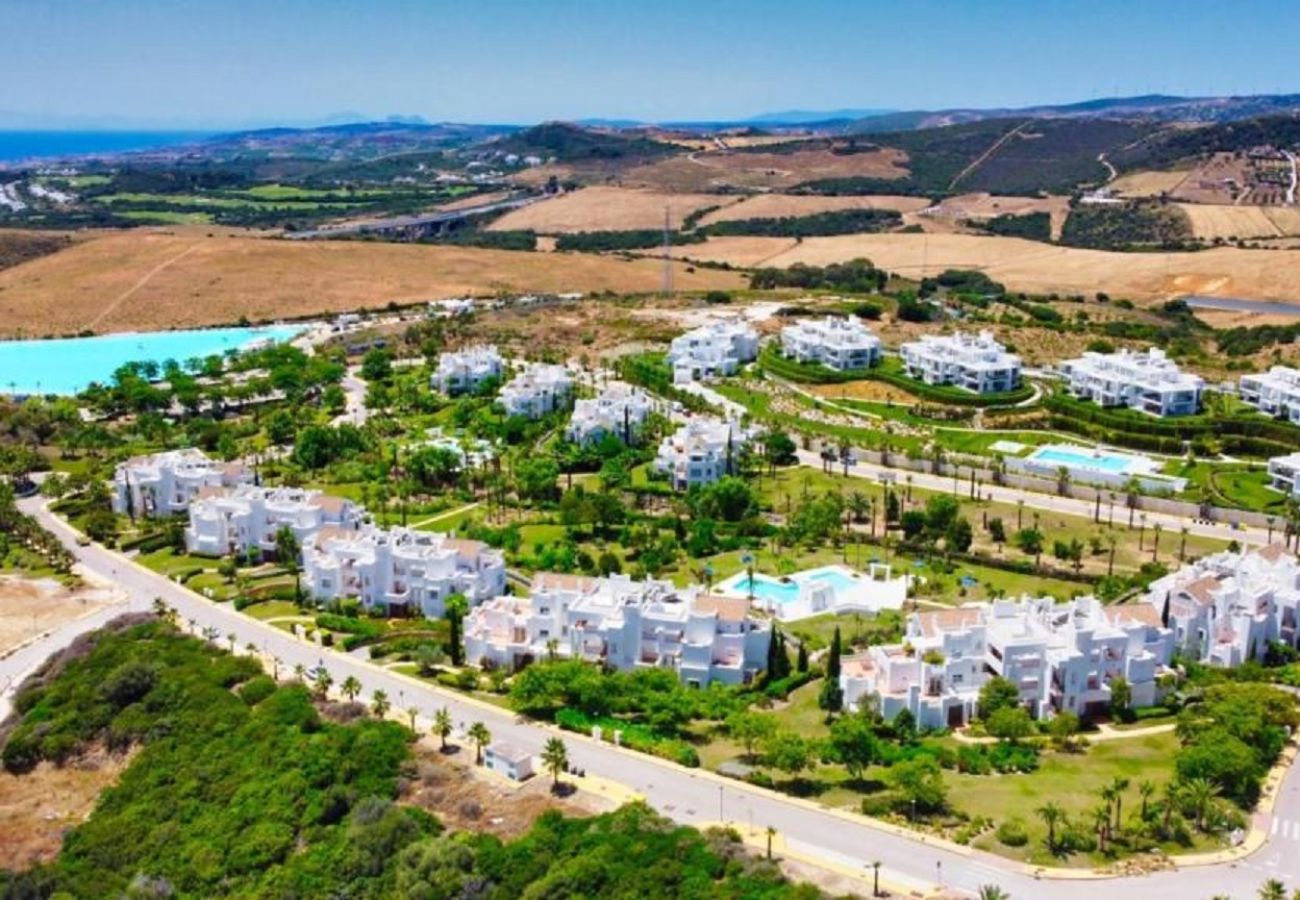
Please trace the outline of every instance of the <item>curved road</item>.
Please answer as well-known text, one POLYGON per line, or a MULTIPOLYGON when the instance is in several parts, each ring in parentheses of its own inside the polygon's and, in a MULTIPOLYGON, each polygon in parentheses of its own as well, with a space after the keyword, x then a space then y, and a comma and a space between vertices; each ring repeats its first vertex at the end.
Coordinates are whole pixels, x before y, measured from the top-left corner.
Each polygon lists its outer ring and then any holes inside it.
MULTIPOLYGON (((776 827, 792 854, 840 868, 865 869, 873 859, 883 861, 882 879, 926 891, 940 884, 973 896, 982 884, 999 884, 1014 897, 1092 900, 1103 890, 1110 900, 1179 900, 1215 896, 1253 897, 1260 883, 1271 876, 1300 885, 1300 783, 1294 769, 1287 774, 1274 816, 1259 814, 1255 820, 1270 836, 1265 846, 1243 862, 1107 880, 1037 880, 1021 866, 992 855, 927 841, 902 831, 785 796, 566 734, 572 764, 644 795, 655 808, 681 823, 699 825, 726 821, 740 827, 776 827)), ((176 609, 183 623, 192 619, 198 629, 213 627, 223 636, 234 635, 238 647, 252 643, 285 668, 327 666, 337 685, 350 674, 362 683, 366 699, 376 690, 385 690, 398 711, 415 707, 426 723, 438 708, 448 707, 461 733, 470 722, 483 720, 496 737, 538 752, 552 729, 519 719, 510 712, 377 667, 368 661, 322 649, 235 611, 229 604, 215 604, 99 545, 77 546, 74 531, 51 513, 43 499, 31 498, 19 504, 64 541, 84 566, 121 586, 131 599, 111 612, 149 609, 158 597, 176 609)), ((79 630, 87 630, 102 620, 97 616, 53 633, 48 639, 0 661, 0 684, 21 678, 34 661, 61 647, 79 630)))

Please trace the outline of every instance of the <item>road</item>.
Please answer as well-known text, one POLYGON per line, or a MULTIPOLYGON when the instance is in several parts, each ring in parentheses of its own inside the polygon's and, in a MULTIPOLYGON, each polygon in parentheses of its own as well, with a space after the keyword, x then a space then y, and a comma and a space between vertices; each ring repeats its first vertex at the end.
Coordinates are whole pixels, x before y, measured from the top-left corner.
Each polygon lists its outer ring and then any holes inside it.
POLYGON ((360 426, 367 421, 369 414, 365 401, 367 390, 367 383, 360 377, 361 365, 354 365, 348 367, 340 384, 345 396, 345 411, 332 421, 335 426, 345 423, 360 426))
MULTIPOLYGON (((1053 512, 1092 519, 1096 507, 1093 501, 985 484, 979 490, 985 497, 1004 503, 1015 504, 1022 500, 1027 509, 1053 512)), ((1194 521, 1182 517, 1146 510, 1145 514, 1148 527, 1160 524, 1167 535, 1177 535, 1182 527, 1187 527, 1190 534, 1227 540, 1236 540, 1244 545, 1264 545, 1269 537, 1264 530, 1247 528, 1235 529, 1225 524, 1194 521)), ((878 481, 883 473, 899 484, 904 484, 909 475, 915 487, 949 493, 953 491, 953 479, 948 476, 890 468, 864 462, 855 462, 849 469, 849 477, 878 481)), ((820 454, 800 449, 797 453, 800 463, 820 469, 822 463, 820 454)), ((961 480, 957 496, 968 496, 969 483, 961 480)), ((1127 511, 1117 508, 1116 520, 1126 522, 1127 511)), ((1101 508, 1103 519, 1108 518, 1109 503, 1104 501, 1101 508)), ((837 463, 832 467, 835 473, 843 472, 842 467, 837 463)))
MULTIPOLYGON (((777 827, 791 851, 836 866, 868 866, 872 860, 883 860, 882 879, 927 888, 939 883, 973 893, 983 884, 997 883, 1016 897, 1093 900, 1100 887, 1114 900, 1179 900, 1217 895, 1251 897, 1261 881, 1274 876, 1300 885, 1300 781, 1294 769, 1287 773, 1275 815, 1259 814, 1256 822, 1270 835, 1265 846, 1243 862, 1110 880, 1102 887, 1093 881, 1039 880, 1022 867, 995 856, 934 843, 867 820, 634 753, 566 733, 572 764, 646 796, 654 807, 679 822, 696 826, 725 821, 740 827, 777 827)), ((338 686, 349 674, 361 681, 364 699, 384 689, 398 711, 415 708, 426 723, 438 708, 448 707, 460 733, 474 720, 486 722, 494 737, 537 751, 554 730, 518 718, 510 712, 382 669, 363 659, 323 649, 234 611, 229 604, 215 604, 99 545, 77 546, 73 530, 51 513, 42 498, 28 498, 19 505, 62 539, 83 566, 119 585, 131 597, 125 607, 102 611, 103 619, 85 619, 52 633, 46 640, 0 662, 0 686, 25 674, 39 659, 122 609, 149 610, 157 597, 176 609, 181 622, 197 629, 212 628, 242 648, 250 643, 278 663, 282 672, 325 665, 338 686)))

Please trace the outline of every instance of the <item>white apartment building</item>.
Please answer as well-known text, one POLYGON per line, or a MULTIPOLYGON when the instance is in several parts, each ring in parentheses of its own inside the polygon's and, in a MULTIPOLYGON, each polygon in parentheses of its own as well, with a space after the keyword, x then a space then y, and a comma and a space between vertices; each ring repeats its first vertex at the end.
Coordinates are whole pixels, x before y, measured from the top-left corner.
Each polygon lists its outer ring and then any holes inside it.
POLYGON ((303 546, 303 583, 312 596, 322 600, 358 599, 366 609, 378 608, 389 613, 403 611, 440 619, 445 613, 445 599, 454 593, 463 593, 472 605, 504 593, 506 585, 505 564, 502 554, 479 541, 456 539, 446 535, 398 527, 383 529, 372 526, 361 528, 321 527, 303 546))
POLYGON ((627 442, 634 440, 637 431, 653 409, 653 402, 650 396, 641 389, 619 380, 607 384, 595 398, 585 398, 575 401, 570 421, 566 429, 566 437, 575 443, 586 446, 598 443, 609 434, 627 442))
POLYGON ((499 399, 508 414, 536 419, 565 407, 572 393, 574 380, 572 373, 563 365, 534 363, 528 365, 501 389, 499 399))
POLYGON ((781 332, 782 354, 801 363, 818 363, 839 371, 863 369, 876 365, 881 357, 881 342, 859 318, 847 316, 803 319, 784 327, 781 332))
POLYGON ((1125 407, 1157 416, 1191 415, 1199 411, 1205 381, 1198 376, 1183 372, 1160 348, 1153 347, 1144 352, 1136 352, 1125 348, 1113 353, 1085 352, 1082 357, 1062 362, 1059 369, 1073 395, 1105 407, 1125 407))
POLYGON ((546 573, 534 576, 529 597, 499 596, 475 608, 465 622, 466 658, 473 664, 514 669, 551 656, 597 662, 625 671, 643 667, 669 668, 690 686, 705 686, 715 681, 727 684, 746 684, 764 669, 771 636, 771 623, 753 616, 746 599, 710 596, 694 588, 677 589, 668 581, 636 581, 623 574, 604 578, 546 573))
POLYGON ((1277 544, 1240 553, 1220 552, 1190 564, 1151 584, 1146 599, 1154 614, 1166 620, 1179 650, 1209 665, 1235 666, 1251 659, 1262 659, 1271 643, 1279 641, 1297 647, 1297 608, 1300 604, 1300 563, 1281 545, 1277 544))
POLYGON ((674 373, 674 382, 680 384, 722 375, 732 375, 742 364, 757 358, 759 340, 756 332, 749 324, 742 321, 729 321, 705 325, 682 334, 671 342, 668 359, 674 373))
POLYGON ((691 419, 674 433, 665 437, 659 446, 654 465, 657 470, 666 474, 676 490, 685 490, 692 486, 709 484, 735 472, 739 455, 750 435, 739 423, 710 416, 698 416, 691 419))
POLYGON ((189 523, 185 531, 186 545, 189 553, 212 556, 253 552, 272 557, 276 550, 276 536, 282 527, 290 527, 302 547, 321 527, 332 526, 353 529, 359 526, 363 510, 348 500, 313 490, 282 487, 263 487, 245 484, 232 488, 207 487, 201 490, 189 506, 189 523))
POLYGON ((229 463, 212 460, 195 447, 131 458, 118 465, 115 472, 112 506, 115 513, 149 518, 171 516, 185 512, 203 488, 232 487, 252 481, 252 474, 243 463, 233 462, 229 463))
POLYGON ((1268 465, 1268 472, 1273 488, 1295 498, 1300 499, 1300 451, 1285 456, 1281 456, 1270 459, 1268 465))
POLYGON ((899 351, 907 373, 911 377, 932 385, 952 385, 977 393, 992 393, 1013 390, 1020 382, 1021 360, 1017 355, 1011 354, 985 330, 975 335, 959 332, 949 335, 922 335, 919 340, 902 344, 899 351))
POLYGON ((850 709, 872 703, 887 720, 909 709, 920 727, 934 729, 961 726, 978 714, 979 689, 993 676, 1003 676, 1018 686, 1023 706, 1036 718, 1047 718, 1066 710, 1084 717, 1102 715, 1109 711, 1112 681, 1122 676, 1131 686, 1134 706, 1148 706, 1158 701, 1158 678, 1167 671, 1174 647, 1172 632, 1161 625, 1159 615, 1147 605, 1107 607, 1091 596, 1061 604, 1050 597, 978 604, 949 610, 911 614, 903 643, 876 647, 844 660, 840 682, 850 709))
POLYGON ((438 366, 431 379, 432 387, 448 396, 472 392, 478 389, 482 383, 492 378, 500 378, 505 364, 496 347, 492 345, 477 345, 455 352, 444 352, 440 354, 438 366))
POLYGON ((1266 373, 1241 376, 1239 383, 1239 395, 1243 401, 1265 413, 1300 425, 1300 369, 1284 366, 1274 366, 1266 373))

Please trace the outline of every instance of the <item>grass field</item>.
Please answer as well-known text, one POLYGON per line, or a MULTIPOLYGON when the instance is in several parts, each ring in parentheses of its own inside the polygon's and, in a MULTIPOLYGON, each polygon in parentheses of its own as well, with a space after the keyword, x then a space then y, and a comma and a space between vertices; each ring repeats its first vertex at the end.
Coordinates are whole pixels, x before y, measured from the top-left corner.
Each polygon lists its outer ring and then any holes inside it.
POLYGON ((1091 296, 1098 291, 1136 300, 1162 300, 1187 293, 1209 293, 1250 298, 1300 300, 1300 283, 1289 275, 1300 262, 1300 250, 1258 251, 1224 247, 1193 253, 1119 253, 1053 246, 1021 239, 955 234, 891 234, 812 237, 798 243, 790 239, 757 237, 715 238, 704 243, 674 248, 678 257, 745 265, 788 266, 798 262, 821 266, 865 256, 878 266, 909 277, 932 276, 948 268, 979 269, 1014 290, 1036 293, 1055 292, 1091 296))
POLYGON ((706 191, 729 187, 762 190, 784 189, 811 180, 853 176, 888 178, 903 178, 907 173, 907 157, 904 152, 888 147, 872 152, 837 154, 821 147, 788 153, 711 151, 679 156, 632 168, 621 173, 621 181, 626 185, 673 191, 706 191))
POLYGON ((737 203, 737 198, 705 194, 675 193, 597 186, 564 194, 511 211, 492 223, 489 230, 511 230, 528 229, 548 234, 606 230, 662 229, 666 208, 672 228, 678 228, 686 216, 700 208, 737 203))
MULTIPOLYGON (((144 330, 229 323, 243 316, 255 321, 304 316, 470 294, 483 295, 522 290, 649 292, 661 284, 662 263, 650 260, 627 261, 601 256, 541 254, 454 247, 362 242, 295 242, 179 229, 104 233, 63 250, 0 272, 0 333, 6 336, 37 336, 75 333, 95 322, 96 331, 144 330)), ((680 265, 674 276, 678 289, 738 288, 744 285, 739 274, 706 270, 690 272, 680 265)))

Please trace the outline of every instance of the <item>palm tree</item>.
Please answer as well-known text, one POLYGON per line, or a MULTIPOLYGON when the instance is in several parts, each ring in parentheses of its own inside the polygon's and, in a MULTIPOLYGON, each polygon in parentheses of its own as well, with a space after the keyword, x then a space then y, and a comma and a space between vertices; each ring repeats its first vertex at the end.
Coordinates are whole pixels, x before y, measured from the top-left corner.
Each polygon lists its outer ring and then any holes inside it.
POLYGON ((468 730, 468 737, 476 745, 476 765, 482 765, 482 755, 484 747, 491 742, 491 733, 485 724, 479 721, 472 723, 468 730))
POLYGON ((1285 885, 1280 881, 1276 879, 1270 879, 1263 884, 1258 892, 1258 896, 1259 900, 1286 900, 1286 892, 1285 885))
POLYGON ((391 704, 385 691, 381 689, 374 692, 372 696, 371 709, 375 717, 383 719, 391 708, 391 704))
POLYGON ((1156 789, 1155 785, 1150 781, 1144 780, 1138 784, 1138 790, 1141 800, 1140 817, 1143 821, 1147 821, 1150 799, 1154 794, 1156 789))
POLYGON ((412 732, 416 732, 416 722, 419 711, 417 707, 412 706, 407 709, 408 720, 409 722, 409 727, 412 732))
POLYGON ((1120 831, 1122 827, 1122 808, 1123 792, 1129 788, 1130 784, 1129 778, 1116 777, 1111 780, 1110 785, 1114 793, 1115 820, 1114 831, 1120 831))
POLYGON ((1163 812, 1161 829, 1163 834, 1167 837, 1170 831, 1172 816, 1178 801, 1179 787, 1176 782, 1170 781, 1165 784, 1163 791, 1163 812))
POLYGON ((559 778, 560 773, 566 770, 569 764, 566 744, 560 737, 551 737, 546 741, 541 757, 545 769, 553 775, 553 789, 557 789, 560 783, 559 778))
POLYGON ((328 695, 328 692, 333 683, 333 679, 328 670, 323 667, 318 667, 313 676, 313 682, 314 688, 319 697, 324 698, 328 695))
POLYGON ((1106 846, 1110 831, 1110 809, 1109 804, 1103 804, 1094 808, 1092 812, 1093 823, 1098 839, 1098 848, 1101 853, 1106 854, 1106 846))
POLYGON ((982 885, 979 889, 978 900, 1010 900, 1010 895, 1001 887, 994 885, 982 885))
POLYGON ((296 663, 293 668, 294 678, 300 681, 305 678, 305 666, 301 663, 296 663))
POLYGON ((1036 810, 1038 816, 1042 819, 1048 830, 1047 843, 1049 852, 1056 853, 1056 828, 1061 824, 1065 817, 1064 810, 1056 802, 1049 802, 1036 810))
POLYGON ((446 752, 447 746, 447 738, 451 733, 453 729, 452 717, 448 708, 444 707, 435 712, 434 723, 431 731, 440 738, 440 749, 446 752))
POLYGON ((354 702, 357 696, 361 692, 362 686, 358 679, 354 675, 349 675, 343 682, 341 686, 341 692, 347 697, 350 702, 354 702))
POLYGON ((1198 830, 1204 831, 1207 817, 1214 800, 1218 793, 1218 789, 1211 781, 1201 778, 1195 778, 1187 781, 1183 784, 1182 793, 1188 805, 1194 813, 1198 830))

